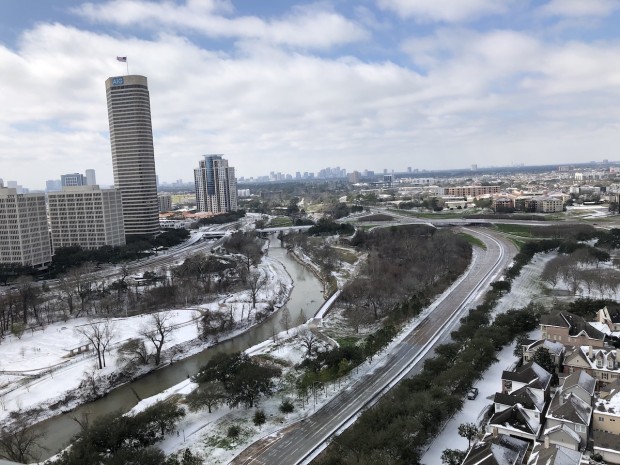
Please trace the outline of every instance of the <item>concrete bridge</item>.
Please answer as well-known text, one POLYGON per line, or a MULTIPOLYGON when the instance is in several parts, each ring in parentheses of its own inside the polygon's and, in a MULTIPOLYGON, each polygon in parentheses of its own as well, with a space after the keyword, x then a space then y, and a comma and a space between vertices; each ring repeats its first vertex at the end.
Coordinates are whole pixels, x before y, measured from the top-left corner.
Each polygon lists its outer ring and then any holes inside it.
POLYGON ((256 232, 263 234, 267 234, 276 233, 281 231, 285 231, 287 232, 291 231, 302 232, 310 229, 313 225, 306 225, 302 226, 292 226, 278 227, 268 228, 256 229, 256 232))

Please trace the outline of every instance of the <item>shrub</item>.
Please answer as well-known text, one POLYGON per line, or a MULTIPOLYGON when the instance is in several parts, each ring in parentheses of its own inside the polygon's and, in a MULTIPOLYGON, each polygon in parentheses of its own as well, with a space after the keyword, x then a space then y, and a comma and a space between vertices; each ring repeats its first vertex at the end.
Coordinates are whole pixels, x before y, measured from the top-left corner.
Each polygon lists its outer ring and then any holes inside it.
POLYGON ((233 439, 234 439, 238 438, 241 432, 241 428, 237 425, 232 425, 228 428, 227 433, 227 437, 233 439))
POLYGON ((279 407, 279 410, 283 413, 290 413, 294 411, 294 404, 288 399, 284 399, 279 407))

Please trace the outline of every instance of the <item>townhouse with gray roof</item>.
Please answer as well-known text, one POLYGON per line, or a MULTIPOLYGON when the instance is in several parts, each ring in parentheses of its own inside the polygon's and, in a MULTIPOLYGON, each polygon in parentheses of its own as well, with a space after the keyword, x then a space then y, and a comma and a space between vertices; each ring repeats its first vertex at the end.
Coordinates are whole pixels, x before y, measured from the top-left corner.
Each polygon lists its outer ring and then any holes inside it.
POLYGON ((470 449, 463 462, 462 465, 523 465, 530 442, 525 441, 506 435, 494 431, 493 434, 489 434, 481 441, 477 443, 470 449))
POLYGON ((583 455, 580 451, 576 451, 557 444, 551 444, 547 437, 543 442, 537 442, 534 446, 528 460, 527 465, 580 465, 583 455))
POLYGON ((605 334, 587 322, 581 317, 568 312, 560 311, 541 316, 541 328, 542 338, 547 340, 561 343, 565 345, 579 346, 586 345, 603 348, 605 343, 605 334))
POLYGON ((514 371, 503 371, 502 376, 502 393, 507 394, 511 394, 525 387, 527 387, 540 393, 546 402, 550 397, 550 391, 552 375, 539 365, 533 361, 516 368, 514 371))
POLYGON ((620 378, 620 349, 608 348, 599 348, 591 346, 579 346, 568 349, 564 362, 564 366, 563 373, 568 375, 578 372, 583 372, 587 373, 595 379, 597 384, 596 389, 599 390, 608 384, 620 378))

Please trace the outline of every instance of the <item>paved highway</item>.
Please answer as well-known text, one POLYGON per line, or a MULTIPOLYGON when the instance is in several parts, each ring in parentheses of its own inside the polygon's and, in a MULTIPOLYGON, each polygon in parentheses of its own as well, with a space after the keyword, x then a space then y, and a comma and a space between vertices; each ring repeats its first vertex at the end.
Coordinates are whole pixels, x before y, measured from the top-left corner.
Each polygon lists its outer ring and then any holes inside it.
POLYGON ((454 286, 434 303, 434 310, 396 346, 388 357, 388 361, 339 394, 331 401, 307 419, 286 427, 278 433, 256 442, 229 463, 237 465, 263 465, 279 464, 288 465, 307 464, 325 448, 330 437, 352 424, 362 409, 373 404, 413 369, 454 324, 485 287, 496 278, 509 263, 516 252, 513 245, 503 238, 490 232, 466 228, 467 233, 477 237, 485 243, 487 250, 478 250, 470 267, 454 286))

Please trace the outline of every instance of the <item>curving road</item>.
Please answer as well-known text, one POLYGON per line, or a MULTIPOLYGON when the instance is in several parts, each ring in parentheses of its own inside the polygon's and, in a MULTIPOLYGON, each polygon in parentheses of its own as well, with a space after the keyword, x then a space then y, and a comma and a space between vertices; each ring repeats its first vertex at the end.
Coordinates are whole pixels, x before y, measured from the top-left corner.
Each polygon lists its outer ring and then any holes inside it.
POLYGON ((464 228, 468 234, 478 238, 486 244, 486 250, 478 249, 467 272, 447 291, 433 303, 433 312, 416 326, 391 352, 386 363, 366 375, 308 418, 285 428, 278 433, 257 441, 229 463, 237 465, 263 465, 279 464, 288 465, 307 464, 325 448, 330 437, 352 424, 363 409, 374 404, 379 398, 412 370, 437 343, 458 321, 461 315, 479 295, 501 272, 510 262, 516 251, 513 245, 504 238, 491 232, 464 228))

